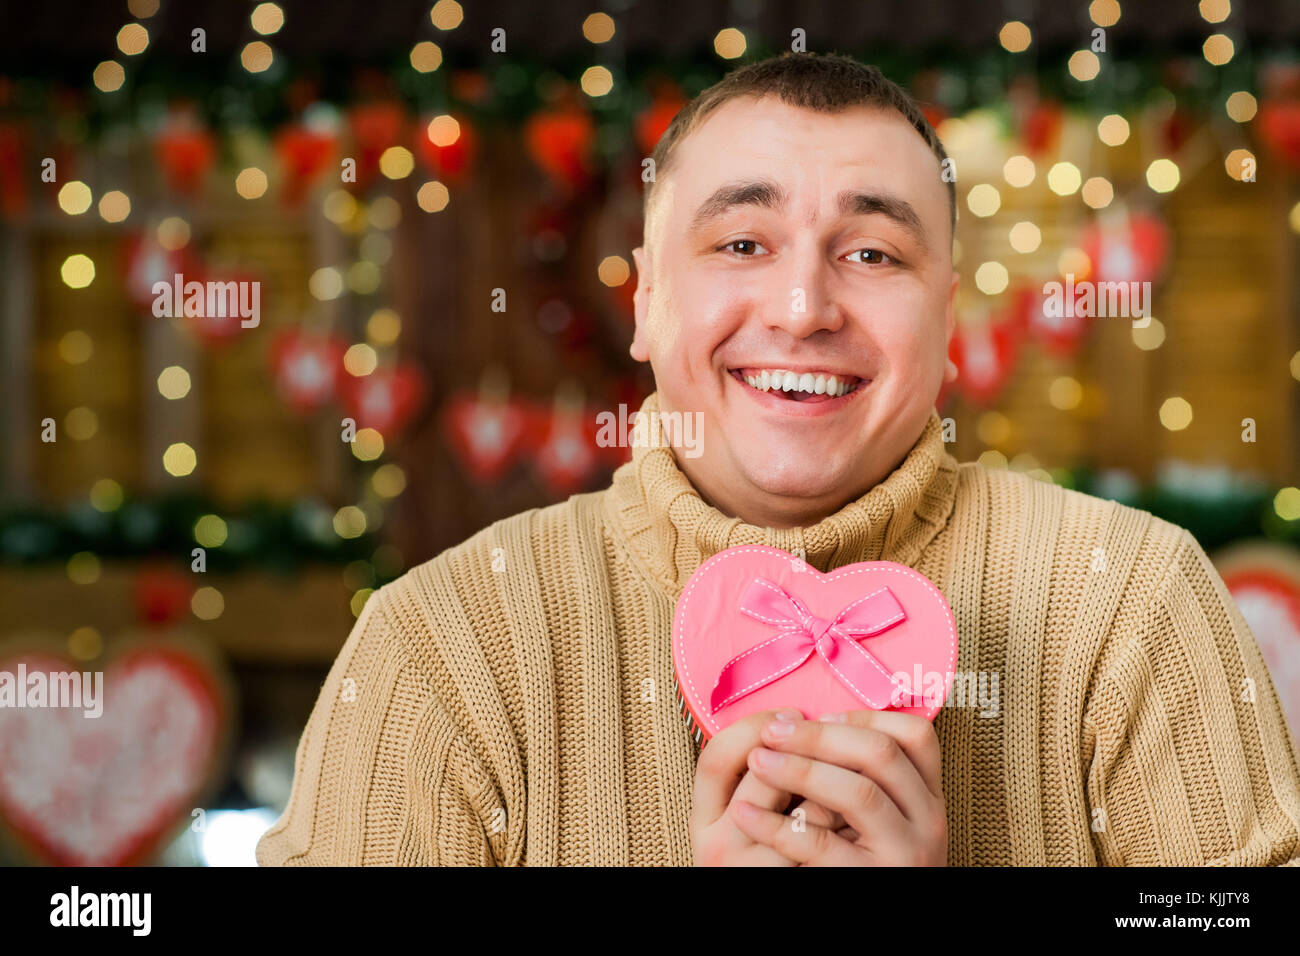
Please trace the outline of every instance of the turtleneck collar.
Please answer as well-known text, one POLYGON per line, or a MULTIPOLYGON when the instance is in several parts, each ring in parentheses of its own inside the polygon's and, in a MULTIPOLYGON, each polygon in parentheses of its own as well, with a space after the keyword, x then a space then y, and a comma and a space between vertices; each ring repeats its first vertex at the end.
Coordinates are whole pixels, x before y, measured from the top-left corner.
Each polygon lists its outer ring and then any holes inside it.
MULTIPOLYGON (((606 503, 610 518, 626 538, 639 565, 674 599, 696 568, 715 553, 736 545, 763 544, 803 554, 810 565, 823 572, 857 561, 888 560, 911 566, 947 520, 955 500, 957 464, 944 448, 940 418, 933 410, 920 436, 899 466, 867 493, 809 527, 782 529, 756 526, 727 515, 706 503, 678 466, 672 451, 664 444, 633 446, 633 459, 616 469, 606 503)), ((651 393, 640 407, 643 414, 658 413, 658 393, 651 393)))

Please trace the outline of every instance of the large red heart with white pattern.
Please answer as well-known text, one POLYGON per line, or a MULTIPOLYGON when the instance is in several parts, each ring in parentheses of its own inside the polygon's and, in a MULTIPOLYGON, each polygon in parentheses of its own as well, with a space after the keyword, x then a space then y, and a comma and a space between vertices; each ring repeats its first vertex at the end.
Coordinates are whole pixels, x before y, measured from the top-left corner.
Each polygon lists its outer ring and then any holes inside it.
MULTIPOLYGON (((147 863, 181 821, 188 817, 213 775, 222 750, 229 708, 222 682, 207 663, 176 645, 140 645, 117 656, 101 674, 99 698, 101 716, 85 716, 96 708, 83 696, 80 707, 14 706, 15 697, 0 708, 0 819, 28 852, 49 865, 112 866, 147 863)), ((8 674, 12 692, 20 675, 26 675, 24 701, 30 703, 41 672, 49 689, 55 686, 48 674, 92 673, 85 666, 48 651, 0 652, 0 675, 8 674)))

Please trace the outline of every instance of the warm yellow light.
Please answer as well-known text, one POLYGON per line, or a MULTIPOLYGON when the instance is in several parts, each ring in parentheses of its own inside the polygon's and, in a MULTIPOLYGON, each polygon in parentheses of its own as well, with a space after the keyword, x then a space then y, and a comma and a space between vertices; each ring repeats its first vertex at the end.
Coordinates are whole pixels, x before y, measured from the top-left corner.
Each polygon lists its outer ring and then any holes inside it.
POLYGON ((125 74, 123 67, 115 61, 104 61, 97 66, 92 75, 93 82, 97 89, 103 92, 115 92, 124 84, 125 74))
POLYGON ((615 30, 614 20, 607 13, 600 12, 590 14, 584 21, 582 25, 583 37, 590 42, 597 44, 608 42, 614 36, 615 30))
POLYGON ((973 187, 967 194, 967 204, 972 213, 979 217, 990 217, 1000 208, 1001 200, 999 192, 991 184, 981 183, 973 187))
POLYGON ((197 589, 191 599, 191 608, 194 615, 201 620, 214 620, 220 617, 224 611, 225 604, 223 594, 213 586, 205 586, 197 589))
POLYGON ((1171 159, 1161 158, 1152 162, 1148 167, 1146 177, 1149 187, 1158 193, 1168 193, 1178 186, 1180 179, 1180 172, 1178 167, 1171 159))
POLYGON ((425 73, 436 71, 442 63, 442 53, 440 47, 435 43, 427 40, 416 43, 412 49, 409 57, 412 67, 419 72, 425 73))
POLYGON ((128 0, 128 9, 131 14, 140 19, 146 19, 156 14, 159 8, 159 0, 128 0))
POLYGON ((745 35, 738 29, 728 27, 718 32, 714 39, 714 47, 716 54, 726 59, 734 59, 743 55, 747 45, 745 35))
POLYGON ((242 170, 236 177, 236 189, 239 195, 246 199, 255 199, 264 195, 268 187, 267 175, 258 167, 249 167, 242 170))
POLYGON ((67 646, 69 654, 76 659, 83 661, 92 660, 101 654, 103 645, 102 636, 95 628, 88 626, 82 626, 74 630, 68 637, 67 646))
POLYGON ((352 219, 356 215, 357 204, 355 199, 348 191, 341 189, 335 189, 325 196, 322 207, 323 214, 332 222, 338 225, 342 225, 352 219))
POLYGON ((399 496, 404 490, 406 486, 406 477, 404 472, 398 465, 389 463, 381 466, 372 474, 371 483, 376 494, 384 498, 393 498, 399 496))
POLYGON ((366 328, 368 340, 380 345, 391 345, 400 337, 402 323, 400 317, 392 308, 382 308, 375 311, 368 320, 366 328))
POLYGON ((977 457, 978 463, 985 468, 997 470, 1006 470, 1008 464, 1006 456, 1001 452, 994 449, 987 449, 977 457))
POLYGON ((253 73, 260 73, 266 71, 273 63, 273 52, 271 47, 266 43, 260 40, 251 42, 245 45, 241 53, 241 62, 246 71, 253 73))
POLYGON ((386 177, 393 180, 402 179, 410 175, 414 168, 414 158, 411 151, 401 146, 391 146, 382 153, 379 162, 380 171, 386 177))
POLYGON ((85 183, 78 180, 73 180, 64 184, 58 193, 57 200, 62 211, 70 215, 79 215, 85 213, 89 208, 93 199, 91 191, 85 183))
POLYGON ((1159 320, 1153 317, 1147 317, 1144 325, 1131 327, 1131 335, 1134 343, 1140 350, 1151 351, 1160 347, 1165 339, 1165 327, 1159 320))
POLYGON ((156 236, 159 244, 169 251, 176 251, 186 246, 191 238, 191 229, 187 221, 177 216, 171 216, 163 219, 156 230, 156 236))
POLYGON ((1048 395, 1050 404, 1057 409, 1067 411, 1077 408, 1082 399, 1082 387, 1077 380, 1069 376, 1061 376, 1054 379, 1049 386, 1048 395))
POLYGON ((195 451, 187 444, 183 442, 170 444, 163 454, 163 465, 168 474, 177 477, 183 477, 192 473, 196 467, 197 459, 195 451))
POLYGON ((1060 275, 1074 275, 1077 281, 1088 278, 1091 274, 1092 266, 1091 259, 1081 248, 1072 246, 1064 248, 1057 258, 1057 270, 1060 275))
POLYGON ((375 589, 368 587, 357 590, 353 595, 349 603, 350 610, 354 618, 359 618, 366 604, 373 593, 375 589))
POLYGON ((1034 181, 1036 174, 1036 168, 1032 159, 1023 155, 1014 155, 1007 159, 1003 168, 1003 175, 1008 184, 1014 187, 1021 188, 1026 187, 1034 181))
POLYGON ((129 197, 121 191, 113 190, 104 194, 99 201, 98 210, 101 217, 105 222, 114 223, 124 221, 130 214, 131 206, 129 197))
POLYGON ((1175 396, 1167 399, 1163 402, 1159 411, 1159 417, 1162 425, 1168 430, 1177 431, 1187 428, 1191 423, 1193 417, 1192 408, 1186 400, 1179 396, 1175 396))
POLYGON ((103 478, 98 480, 92 485, 89 495, 89 499, 92 507, 101 512, 106 513, 117 510, 122 504, 124 497, 123 489, 119 483, 111 479, 103 478))
POLYGON ((314 271, 308 281, 309 291, 314 298, 323 301, 328 301, 337 298, 343 291, 343 278, 339 270, 333 267, 323 267, 314 271))
POLYGON ((1066 196, 1075 193, 1080 187, 1082 178, 1078 167, 1068 161, 1061 161, 1052 166, 1047 175, 1047 181, 1050 189, 1059 196, 1066 196))
POLYGON ((1112 202, 1114 195, 1113 185, 1103 177, 1091 177, 1082 185, 1081 196, 1085 204, 1094 209, 1104 208, 1112 202))
POLYGON ((622 256, 612 255, 604 258, 598 266, 598 280, 608 287, 614 287, 622 285, 630 278, 630 266, 622 256))
POLYGON ((1289 364, 1290 371, 1292 376, 1295 380, 1300 381, 1300 351, 1297 351, 1292 357, 1289 364))
POLYGON ((93 353, 93 342, 91 338, 86 332, 79 330, 66 332, 61 338, 58 345, 59 354, 62 360, 71 365, 85 364, 93 353))
POLYGON ((78 289, 84 288, 91 284, 95 277, 95 267, 93 261, 87 256, 83 254, 72 254, 65 259, 60 269, 62 281, 71 288, 78 289))
POLYGON ((1127 141, 1130 135, 1130 123, 1120 114, 1108 114, 1099 121, 1097 128, 1098 137, 1105 144, 1113 147, 1121 145, 1127 141))
POLYGON ((1017 53, 1022 52, 1029 47, 1032 41, 1032 35, 1028 26, 1020 21, 1008 21, 1002 27, 999 33, 999 42, 1007 52, 1017 53))
POLYGON ((1213 34, 1204 41, 1203 48, 1204 59, 1212 65, 1219 66, 1229 63, 1235 52, 1233 42, 1229 37, 1223 34, 1213 34))
POLYGON ((1069 59, 1067 66, 1070 75, 1077 80, 1085 82, 1094 79, 1100 71, 1100 58, 1089 49, 1075 51, 1069 59))
POLYGON ((996 261, 989 261, 981 264, 975 272, 975 284, 980 291, 989 295, 998 295, 1007 288, 1009 281, 1008 270, 1000 263, 996 261))
POLYGON ((1089 7, 1089 16, 1097 26, 1106 27, 1112 26, 1120 20, 1121 12, 1120 4, 1115 0, 1093 0, 1089 7))
POLYGON ((363 259, 381 265, 387 262, 391 256, 392 250, 392 240, 388 235, 381 233, 371 233, 363 238, 359 246, 359 251, 363 259))
POLYGON ((1227 98, 1225 106, 1226 111, 1229 117, 1236 122, 1243 123, 1247 122, 1254 118, 1257 112, 1257 99, 1247 91, 1236 91, 1227 98))
POLYGON ((193 534, 196 543, 205 548, 213 548, 222 546, 226 542, 228 535, 228 528, 226 522, 220 516, 213 514, 205 514, 194 523, 193 534))
POLYGON ((427 136, 431 143, 440 147, 445 147, 453 144, 459 139, 461 132, 459 123, 452 115, 443 114, 433 118, 429 123, 427 129, 427 136))
POLYGON ((357 538, 366 531, 367 524, 365 514, 358 506, 348 505, 339 509, 335 514, 333 520, 333 527, 338 536, 347 539, 357 538))
POLYGON ((285 20, 284 12, 276 3, 265 2, 257 5, 250 14, 250 22, 254 30, 261 35, 271 35, 277 32, 283 27, 285 20))
POLYGON ((79 406, 70 410, 65 418, 64 427, 68 435, 76 441, 84 441, 94 437, 98 429, 98 419, 96 413, 91 409, 85 406, 79 406))
POLYGON ((346 370, 349 374, 358 377, 369 375, 374 371, 378 364, 378 357, 374 348, 368 344, 358 343, 349 347, 345 353, 343 363, 346 370))
POLYGON ((417 204, 424 211, 430 213, 439 212, 449 204, 449 192, 446 186, 438 181, 430 181, 423 184, 417 192, 417 204))
POLYGON ((370 206, 367 215, 368 220, 374 228, 383 230, 392 229, 399 224, 401 217, 401 208, 398 202, 392 196, 381 196, 373 201, 370 206))
POLYGON ((1282 520, 1293 521, 1300 519, 1300 488, 1289 486, 1279 490, 1274 499, 1274 511, 1282 520))
POLYGON ((116 40, 119 51, 128 56, 141 54, 147 47, 149 42, 149 35, 147 29, 139 23, 128 23, 119 30, 116 40))
POLYGON ((461 5, 455 0, 438 0, 430 11, 431 24, 436 28, 445 31, 453 29, 461 23, 463 18, 463 11, 461 5))
POLYGON ((606 67, 597 65, 586 68, 580 79, 580 85, 584 93, 593 97, 607 95, 613 88, 613 78, 611 73, 606 67))
POLYGON ((185 397, 191 390, 191 377, 186 369, 177 365, 165 367, 159 375, 156 382, 159 393, 165 398, 171 400, 178 400, 185 397))
POLYGON ((68 577, 74 584, 85 585, 93 584, 99 579, 101 571, 101 564, 99 559, 94 553, 84 551, 76 553, 69 558, 66 567, 68 577))
POLYGON ((351 446, 353 456, 362 461, 372 461, 380 457, 384 450, 384 440, 380 432, 372 428, 363 428, 358 431, 351 446))
POLYGON ((1027 221, 1022 221, 1017 223, 1010 229, 1009 238, 1010 244, 1015 251, 1024 254, 1032 253, 1041 246, 1041 231, 1034 223, 1027 221))
POLYGON ((1227 18, 1231 11, 1230 0, 1200 0, 1199 11, 1202 18, 1211 23, 1218 23, 1227 18))
POLYGON ((1247 173, 1253 174, 1256 168, 1256 159, 1252 152, 1243 148, 1232 149, 1225 158, 1224 166, 1227 173, 1232 179, 1239 181, 1246 181, 1247 173))
POLYGON ((359 260, 349 268, 347 278, 348 287, 354 292, 361 295, 373 294, 379 287, 382 280, 382 272, 375 263, 365 260, 359 260))
POLYGON ((1006 414, 993 410, 982 413, 976 423, 978 439, 987 446, 998 446, 1006 444, 1010 440, 1012 433, 1012 425, 1006 414))

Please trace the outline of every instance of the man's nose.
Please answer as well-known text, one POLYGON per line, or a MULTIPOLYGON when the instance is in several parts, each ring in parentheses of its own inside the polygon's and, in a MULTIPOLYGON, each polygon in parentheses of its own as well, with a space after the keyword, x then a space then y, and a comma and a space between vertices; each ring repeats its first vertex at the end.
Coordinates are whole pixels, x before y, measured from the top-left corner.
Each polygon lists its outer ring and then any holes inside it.
POLYGON ((769 327, 784 331, 796 338, 804 338, 819 330, 837 331, 844 323, 844 315, 833 290, 836 279, 833 263, 828 261, 825 252, 810 241, 789 247, 781 265, 770 278, 770 284, 766 291, 764 308, 765 322, 769 327))

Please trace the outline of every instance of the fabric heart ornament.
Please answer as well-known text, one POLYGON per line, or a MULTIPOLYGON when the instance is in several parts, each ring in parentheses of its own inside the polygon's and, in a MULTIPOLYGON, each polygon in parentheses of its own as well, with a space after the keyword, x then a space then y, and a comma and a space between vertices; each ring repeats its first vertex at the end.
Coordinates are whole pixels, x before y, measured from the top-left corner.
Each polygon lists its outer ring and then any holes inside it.
POLYGON ((903 565, 887 561, 857 562, 824 574, 788 552, 768 546, 742 546, 725 549, 703 563, 688 580, 678 600, 674 617, 672 650, 679 701, 692 719, 692 730, 706 739, 748 713, 792 707, 811 720, 826 712, 871 709, 918 713, 933 721, 952 686, 958 643, 955 620, 941 592, 923 575, 903 565))
POLYGON ((182 825, 213 780, 225 748, 231 709, 228 685, 213 664, 170 643, 139 645, 121 654, 96 678, 81 665, 51 651, 9 652, 0 661, 0 818, 28 852, 47 865, 116 866, 148 863, 175 829, 182 825))

